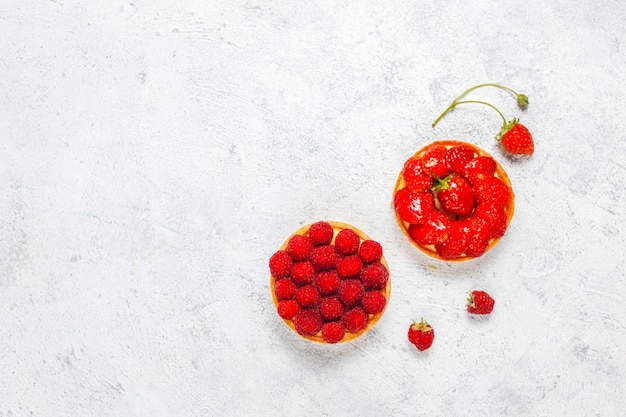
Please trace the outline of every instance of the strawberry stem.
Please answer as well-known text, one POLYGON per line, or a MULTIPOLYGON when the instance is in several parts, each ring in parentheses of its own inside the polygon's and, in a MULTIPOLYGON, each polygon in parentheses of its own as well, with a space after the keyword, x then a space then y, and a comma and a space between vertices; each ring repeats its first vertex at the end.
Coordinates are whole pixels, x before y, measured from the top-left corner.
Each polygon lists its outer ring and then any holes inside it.
POLYGON ((473 100, 457 101, 455 100, 437 119, 433 122, 432 127, 434 127, 444 116, 446 114, 460 104, 481 104, 489 106, 497 112, 503 120, 503 124, 506 125, 507 121, 506 119, 500 110, 491 104, 486 102, 473 100))

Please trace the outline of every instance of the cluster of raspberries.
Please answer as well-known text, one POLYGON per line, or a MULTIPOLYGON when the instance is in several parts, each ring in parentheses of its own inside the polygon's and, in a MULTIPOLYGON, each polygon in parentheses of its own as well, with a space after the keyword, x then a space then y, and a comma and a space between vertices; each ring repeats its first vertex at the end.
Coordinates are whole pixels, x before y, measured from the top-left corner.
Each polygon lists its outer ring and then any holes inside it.
POLYGON ((342 341, 347 333, 357 333, 366 328, 370 320, 384 311, 387 301, 383 292, 389 280, 389 271, 382 262, 382 247, 378 242, 371 240, 362 240, 356 232, 349 228, 341 228, 335 235, 335 230, 329 222, 320 221, 312 224, 305 233, 293 235, 288 241, 285 248, 273 253, 269 262, 274 296, 277 301, 278 314, 286 321, 291 321, 296 331, 304 337, 320 337, 327 343, 336 343, 342 341))

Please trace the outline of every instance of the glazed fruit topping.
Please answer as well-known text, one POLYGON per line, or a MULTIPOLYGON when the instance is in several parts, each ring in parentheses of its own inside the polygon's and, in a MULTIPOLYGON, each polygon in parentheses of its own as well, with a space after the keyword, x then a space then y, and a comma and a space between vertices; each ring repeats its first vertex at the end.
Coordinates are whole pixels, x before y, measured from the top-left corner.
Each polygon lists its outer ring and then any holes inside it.
MULTIPOLYGON (((387 306, 387 300, 385 290, 389 281, 389 271, 383 261, 383 250, 381 244, 371 239, 362 239, 356 231, 346 227, 336 231, 328 222, 321 221, 312 224, 306 232, 292 236, 287 242, 285 250, 279 250, 270 257, 269 264, 279 316, 285 320, 293 323, 293 327, 300 335, 320 338, 327 343, 337 343, 343 340, 347 334, 357 333, 364 329, 373 318, 381 314, 387 306)), ((429 190, 426 194, 433 198, 429 190)))

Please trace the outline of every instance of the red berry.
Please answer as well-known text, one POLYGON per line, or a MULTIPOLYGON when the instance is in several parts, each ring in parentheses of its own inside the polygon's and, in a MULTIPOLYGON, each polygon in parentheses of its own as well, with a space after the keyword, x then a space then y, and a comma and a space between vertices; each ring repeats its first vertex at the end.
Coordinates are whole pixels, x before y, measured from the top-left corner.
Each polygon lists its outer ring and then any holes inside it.
POLYGON ((407 188, 400 189, 394 197, 394 208, 399 217, 404 221, 411 224, 422 224, 433 210, 435 206, 433 195, 429 192, 414 193, 407 188))
POLYGON ((423 171, 421 158, 413 157, 406 161, 402 173, 406 185, 411 191, 416 192, 429 191, 432 185, 433 178, 423 171))
POLYGON ((363 267, 363 263, 361 259, 358 255, 351 255, 339 259, 336 266, 337 271, 340 277, 351 277, 359 274, 363 267))
POLYGON ((377 262, 365 266, 361 271, 360 275, 360 279, 363 284, 364 288, 368 290, 380 290, 384 288, 387 284, 389 277, 389 272, 387 268, 381 262, 377 262))
POLYGON ((480 290, 472 290, 468 299, 467 311, 472 314, 490 314, 494 307, 495 301, 487 292, 480 290))
POLYGON ((470 160, 474 158, 474 150, 468 146, 463 144, 459 144, 448 149, 445 155, 445 158, 449 172, 460 174, 462 173, 465 166, 470 160))
POLYGON ((335 293, 338 291, 341 284, 341 279, 338 274, 336 270, 331 270, 327 271, 320 271, 317 275, 316 283, 321 295, 330 295, 335 293))
POLYGON ((296 299, 300 306, 307 308, 316 306, 320 303, 321 299, 320 294, 316 287, 312 285, 306 285, 301 287, 296 290, 296 299))
POLYGON ((463 216, 470 214, 474 208, 474 193, 470 184, 462 177, 457 174, 452 174, 443 179, 437 180, 437 184, 433 189, 443 209, 449 213, 456 215, 463 216))
POLYGON ((344 306, 337 296, 330 296, 322 299, 320 306, 320 311, 323 321, 331 321, 339 319, 344 314, 345 310, 344 306))
POLYGON ((496 162, 491 156, 482 155, 474 158, 467 163, 464 167, 461 173, 466 179, 472 183, 478 178, 482 178, 488 176, 493 176, 497 170, 497 166, 496 162))
POLYGON ((363 262, 368 263, 376 262, 380 260, 383 254, 383 250, 381 245, 377 242, 372 240, 364 240, 361 244, 359 250, 359 255, 363 261, 363 262))
POLYGON ((422 246, 443 243, 448 237, 451 220, 444 214, 437 210, 433 210, 426 221, 426 222, 420 225, 410 225, 408 232, 410 237, 417 243, 422 246))
POLYGON ((478 257, 484 254, 489 243, 491 231, 487 221, 480 217, 472 217, 470 220, 471 235, 469 244, 465 251, 465 255, 472 257, 478 257))
POLYGON ((289 239, 286 250, 290 254, 293 259, 297 261, 307 259, 313 248, 313 245, 308 237, 296 234, 289 239))
POLYGON ((364 295, 361 301, 361 305, 365 312, 369 314, 378 314, 384 311, 387 301, 386 297, 382 293, 378 291, 367 291, 364 295))
POLYGON ((290 272, 293 265, 293 260, 287 251, 279 250, 270 257, 269 264, 271 275, 277 278, 283 277, 289 275, 290 272))
POLYGON ((505 124, 498 136, 503 147, 509 152, 515 154, 530 155, 534 153, 534 142, 530 131, 523 125, 519 123, 517 119, 514 119, 505 124))
POLYGON ((423 351, 431 347, 434 340, 434 329, 426 322, 423 319, 419 322, 414 321, 413 324, 409 327, 408 334, 408 339, 418 350, 423 351))
POLYGON ((448 169, 445 157, 448 149, 443 145, 439 144, 432 144, 424 153, 421 160, 422 168, 425 173, 433 178, 444 178, 448 172, 448 169))
POLYGON ((334 231, 331 225, 327 222, 323 221, 319 221, 311 225, 308 231, 308 236, 311 242, 315 246, 326 245, 330 244, 334 235, 334 231))
POLYGON ((282 300, 278 303, 277 310, 280 317, 286 320, 292 320, 297 313, 299 311, 300 307, 296 300, 292 299, 282 300))
POLYGON ((503 236, 507 228, 507 215, 504 208, 492 201, 488 201, 478 205, 475 209, 473 217, 484 218, 487 222, 491 231, 490 236, 492 238, 497 238, 503 236))
POLYGON ((334 247, 330 245, 324 245, 322 246, 318 246, 313 249, 310 256, 310 260, 314 267, 318 270, 327 270, 335 268, 338 258, 337 254, 334 247))
POLYGON ((292 269, 291 275, 293 280, 296 285, 303 285, 310 284, 313 280, 315 276, 315 269, 310 261, 301 261, 295 263, 292 269))
POLYGON ((338 296, 342 303, 347 307, 351 307, 357 305, 361 300, 365 292, 364 286, 360 280, 356 279, 350 279, 342 281, 338 292, 338 296))
POLYGON ((360 307, 355 307, 350 310, 346 312, 342 318, 342 322, 344 327, 348 332, 352 333, 356 333, 364 329, 368 325, 369 318, 366 312, 360 307))
POLYGON ((445 259, 452 259, 460 257, 465 251, 469 244, 471 236, 471 228, 468 220, 460 220, 456 221, 453 221, 449 229, 449 235, 445 242, 435 245, 435 249, 440 256, 445 259))
POLYGON ((294 326, 296 330, 300 335, 307 336, 314 336, 322 329, 323 323, 320 313, 314 309, 300 309, 295 315, 293 320, 294 326))
POLYGON ((509 187, 501 181, 498 177, 492 176, 487 176, 482 178, 476 179, 473 183, 473 187, 477 205, 478 204, 488 201, 494 201, 497 205, 506 206, 510 200, 511 194, 509 187))
POLYGON ((351 255, 356 254, 359 248, 360 243, 360 239, 357 233, 350 229, 342 229, 335 238, 335 248, 337 252, 342 255, 351 255))
POLYGON ((274 281, 274 293, 277 299, 280 300, 289 299, 294 297, 296 293, 296 286, 293 281, 288 278, 282 278, 274 281))
POLYGON ((322 337, 326 343, 332 344, 337 343, 342 340, 345 335, 345 330, 341 323, 337 322, 329 322, 324 324, 321 330, 322 332, 322 337))

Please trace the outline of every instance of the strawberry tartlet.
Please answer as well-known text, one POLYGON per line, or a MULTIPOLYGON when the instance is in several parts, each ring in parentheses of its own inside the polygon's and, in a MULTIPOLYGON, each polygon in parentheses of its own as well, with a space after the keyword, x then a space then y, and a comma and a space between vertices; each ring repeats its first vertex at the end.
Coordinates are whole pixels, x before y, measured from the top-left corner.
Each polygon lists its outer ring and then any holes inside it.
POLYGON ((429 256, 446 261, 463 261, 479 257, 495 246, 506 231, 514 215, 514 195, 509 178, 503 168, 491 155, 474 145, 464 142, 452 140, 432 142, 417 152, 406 161, 394 187, 393 204, 398 225, 414 245, 429 256))
POLYGON ((382 246, 358 229, 348 224, 331 221, 320 221, 302 227, 289 237, 280 248, 269 259, 271 295, 278 314, 287 325, 305 339, 317 342, 331 344, 346 342, 359 337, 369 331, 381 317, 389 300, 391 285, 388 265, 383 255, 382 246))

